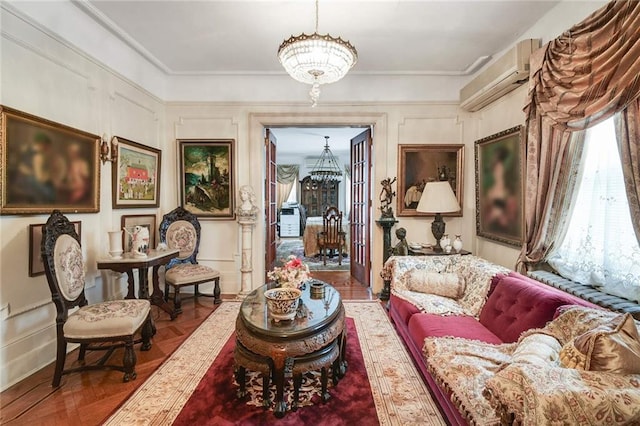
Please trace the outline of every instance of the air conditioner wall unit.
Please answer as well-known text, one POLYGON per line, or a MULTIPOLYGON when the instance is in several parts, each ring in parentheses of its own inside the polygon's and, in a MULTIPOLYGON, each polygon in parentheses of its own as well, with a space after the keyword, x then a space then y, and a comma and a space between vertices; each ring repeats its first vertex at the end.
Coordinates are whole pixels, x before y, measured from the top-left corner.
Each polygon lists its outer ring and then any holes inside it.
POLYGON ((521 41, 483 71, 460 90, 460 105, 462 109, 473 112, 477 111, 515 89, 528 80, 529 76, 529 61, 531 53, 540 46, 540 39, 527 39, 521 41))

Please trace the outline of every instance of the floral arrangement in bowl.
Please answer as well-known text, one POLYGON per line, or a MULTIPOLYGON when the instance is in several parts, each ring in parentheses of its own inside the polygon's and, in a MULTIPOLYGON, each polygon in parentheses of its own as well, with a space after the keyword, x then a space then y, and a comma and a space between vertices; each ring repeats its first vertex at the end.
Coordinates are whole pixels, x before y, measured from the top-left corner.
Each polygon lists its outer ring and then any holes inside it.
POLYGON ((310 278, 309 273, 309 269, 307 265, 294 255, 290 255, 282 267, 276 267, 267 273, 267 277, 280 285, 280 287, 287 288, 294 288, 299 289, 310 278))

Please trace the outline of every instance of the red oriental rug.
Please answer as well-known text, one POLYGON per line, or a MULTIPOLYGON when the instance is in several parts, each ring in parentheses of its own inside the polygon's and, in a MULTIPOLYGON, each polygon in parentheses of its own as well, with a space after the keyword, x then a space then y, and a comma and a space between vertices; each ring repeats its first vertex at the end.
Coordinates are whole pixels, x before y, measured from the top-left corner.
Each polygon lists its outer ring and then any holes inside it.
MULTIPOLYGON (((348 338, 346 355, 348 364, 347 374, 334 386, 329 379, 330 400, 325 403, 320 402, 316 384, 317 376, 309 373, 302 388, 300 407, 296 412, 288 411, 283 419, 276 419, 272 410, 261 407, 261 379, 258 372, 251 374, 247 389, 250 395, 241 401, 235 396, 238 389, 233 373, 234 326, 239 303, 225 301, 123 405, 105 424, 112 425, 146 424, 205 425, 349 425, 360 424, 403 425, 407 424, 440 425, 445 423, 396 334, 382 306, 377 302, 344 302, 347 315, 348 338)), ((290 382, 285 390, 288 394, 292 387, 290 382)))

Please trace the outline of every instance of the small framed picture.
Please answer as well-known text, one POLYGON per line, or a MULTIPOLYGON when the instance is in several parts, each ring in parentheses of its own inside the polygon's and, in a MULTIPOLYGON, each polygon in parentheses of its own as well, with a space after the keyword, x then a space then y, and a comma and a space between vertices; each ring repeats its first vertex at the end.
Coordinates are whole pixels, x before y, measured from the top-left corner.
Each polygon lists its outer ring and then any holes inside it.
POLYGON ((229 138, 224 140, 179 140, 180 186, 181 206, 202 219, 233 219, 235 215, 234 200, 234 185, 233 160, 234 140, 229 138))
MULTIPOLYGON (((30 224, 28 229, 29 235, 29 277, 34 277, 42 275, 45 273, 44 266, 41 256, 41 246, 44 224, 30 224)), ((72 221, 76 232, 81 239, 81 221, 72 221)))
POLYGON ((121 228, 123 228, 123 248, 124 252, 130 252, 133 246, 132 241, 132 235, 135 226, 141 226, 147 228, 149 232, 149 248, 155 249, 156 245, 156 215, 123 215, 121 218, 121 228))
POLYGON ((523 126, 517 126, 485 138, 475 141, 476 204, 476 231, 478 236, 490 239, 513 246, 520 246, 523 239, 524 220, 523 207, 523 177, 524 161, 523 126))
POLYGON ((436 181, 448 181, 453 189, 460 207, 460 211, 451 213, 444 213, 443 216, 462 216, 463 196, 464 145, 460 144, 407 144, 398 146, 398 176, 397 190, 398 194, 397 207, 397 216, 433 216, 433 214, 420 212, 416 210, 426 183, 436 181))
POLYGON ((112 168, 112 208, 134 208, 159 207, 160 185, 161 153, 159 149, 150 147, 116 136, 114 140, 117 150, 116 160, 112 168))

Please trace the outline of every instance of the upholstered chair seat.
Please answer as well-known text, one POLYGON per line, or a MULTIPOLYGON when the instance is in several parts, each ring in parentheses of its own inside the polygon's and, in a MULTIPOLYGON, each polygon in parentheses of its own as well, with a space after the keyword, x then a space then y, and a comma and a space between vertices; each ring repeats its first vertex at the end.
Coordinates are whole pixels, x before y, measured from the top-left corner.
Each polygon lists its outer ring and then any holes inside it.
POLYGON ((149 300, 116 300, 84 306, 69 316, 63 327, 64 335, 70 339, 90 339, 104 337, 113 337, 131 335, 141 328, 149 315, 150 305, 149 300))
POLYGON ((173 300, 176 313, 181 313, 181 288, 187 286, 194 286, 194 297, 203 296, 214 297, 214 303, 220 303, 220 272, 208 266, 198 264, 197 259, 200 241, 200 225, 196 216, 181 207, 178 207, 171 212, 164 215, 160 227, 160 240, 171 249, 178 249, 179 253, 177 258, 172 259, 165 269, 165 300, 169 300, 171 286, 173 290, 173 300), (212 295, 199 292, 199 284, 214 282, 214 290, 212 295))
POLYGON ((85 295, 85 281, 84 264, 80 240, 74 225, 56 209, 49 218, 43 229, 41 248, 41 253, 47 279, 57 313, 56 318, 57 346, 56 361, 52 386, 58 387, 64 374, 81 371, 103 369, 118 370, 124 372, 124 383, 136 378, 135 365, 137 360, 134 348, 135 343, 142 342, 141 350, 149 350, 154 329, 150 314, 150 301, 131 299, 107 301, 89 305, 85 295), (78 366, 65 369, 65 365, 68 343, 79 343, 78 366), (94 363, 85 363, 85 351, 99 351, 106 353, 94 363), (106 364, 114 351, 123 348, 122 364, 106 364))

